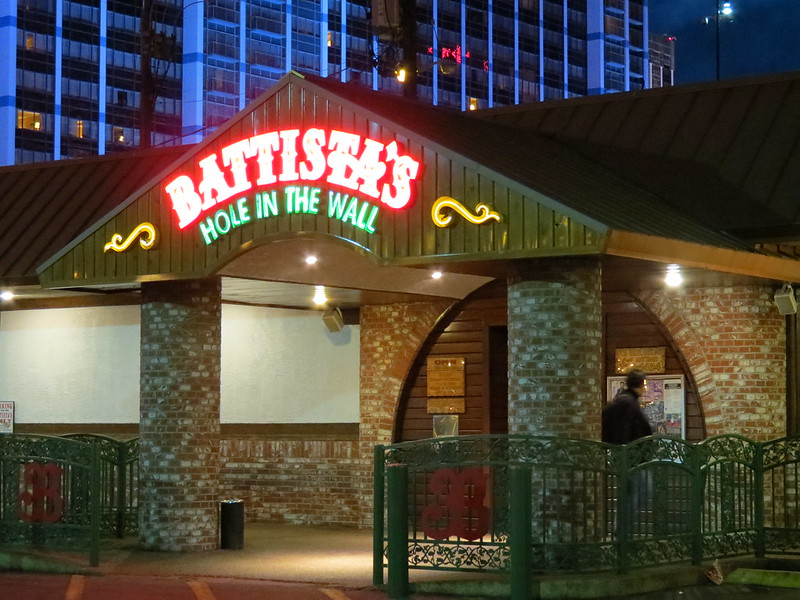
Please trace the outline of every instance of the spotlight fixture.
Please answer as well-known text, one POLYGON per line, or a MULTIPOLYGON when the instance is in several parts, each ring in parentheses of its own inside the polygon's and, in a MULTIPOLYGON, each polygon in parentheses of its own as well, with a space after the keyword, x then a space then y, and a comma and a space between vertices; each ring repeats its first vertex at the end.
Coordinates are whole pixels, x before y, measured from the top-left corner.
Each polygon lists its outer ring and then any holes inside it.
POLYGON ((797 303, 793 289, 791 285, 787 283, 775 292, 774 297, 774 301, 778 310, 781 315, 789 315, 797 313, 797 303))
POLYGON ((311 265, 316 264, 318 260, 317 256, 313 255, 307 255, 305 259, 306 264, 311 265))
POLYGON ((434 279, 440 279, 443 277, 443 273, 441 271, 437 270, 431 273, 431 277, 434 279))
POLYGON ((344 323, 342 314, 339 308, 335 307, 330 307, 323 315, 323 321, 329 331, 333 333, 339 332, 343 329, 344 323))
POLYGON ((14 293, 8 290, 5 291, 1 292, 0 293, 0 300, 6 301, 10 301, 11 300, 15 297, 14 293))

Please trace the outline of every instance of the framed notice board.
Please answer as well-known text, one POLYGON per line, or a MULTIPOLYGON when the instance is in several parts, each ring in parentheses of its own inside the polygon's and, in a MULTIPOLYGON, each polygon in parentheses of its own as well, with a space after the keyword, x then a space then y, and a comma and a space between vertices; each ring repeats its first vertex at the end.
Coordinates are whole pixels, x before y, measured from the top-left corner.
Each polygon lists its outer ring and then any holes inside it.
MULTIPOLYGON (((647 377, 645 394, 640 398, 643 410, 652 428, 654 433, 681 437, 685 438, 685 384, 683 375, 652 375, 647 377)), ((607 377, 607 401, 611 401, 619 391, 625 388, 625 376, 607 377)))

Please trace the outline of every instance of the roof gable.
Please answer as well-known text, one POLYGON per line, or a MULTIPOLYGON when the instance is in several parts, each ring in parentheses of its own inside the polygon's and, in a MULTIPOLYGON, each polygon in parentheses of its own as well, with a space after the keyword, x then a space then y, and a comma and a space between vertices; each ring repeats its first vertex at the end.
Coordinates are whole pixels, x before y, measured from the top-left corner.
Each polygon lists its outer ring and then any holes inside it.
MULTIPOLYGON (((322 235, 341 240, 389 264, 420 264, 443 257, 486 258, 600 252, 604 227, 544 194, 486 166, 480 159, 486 157, 474 132, 462 136, 463 145, 455 144, 443 134, 475 122, 460 115, 408 104, 400 99, 353 90, 352 94, 323 80, 289 74, 257 101, 181 159, 159 183, 132 196, 105 220, 43 266, 39 277, 47 287, 106 286, 167 277, 203 277, 213 273, 251 247, 286 236, 322 235), (419 176, 414 183, 414 200, 407 209, 394 210, 365 195, 363 185, 356 194, 345 187, 306 181, 278 181, 262 185, 254 169, 262 169, 259 159, 250 157, 246 166, 251 189, 221 204, 188 227, 180 228, 167 188, 181 176, 193 186, 193 193, 202 194, 207 165, 215 164, 231 186, 235 179, 227 154, 233 146, 268 134, 282 137, 288 131, 299 131, 304 142, 306 132, 319 127, 329 136, 336 130, 356 135, 363 141, 353 158, 362 161, 369 139, 379 148, 388 169, 381 185, 394 185, 398 162, 391 166, 390 150, 419 163, 419 176), (501 218, 477 223, 455 218, 451 227, 438 227, 431 218, 435 202, 445 196, 457 200, 468 214, 484 204, 501 218), (123 252, 99 252, 118 234, 122 240, 144 222, 153 224, 161 240, 147 251, 135 245, 123 252), (317 193, 315 210, 290 210, 291 194, 317 193)), ((275 165, 282 164, 284 146, 273 148, 275 165)), ((294 150, 305 152, 299 140, 294 150)))

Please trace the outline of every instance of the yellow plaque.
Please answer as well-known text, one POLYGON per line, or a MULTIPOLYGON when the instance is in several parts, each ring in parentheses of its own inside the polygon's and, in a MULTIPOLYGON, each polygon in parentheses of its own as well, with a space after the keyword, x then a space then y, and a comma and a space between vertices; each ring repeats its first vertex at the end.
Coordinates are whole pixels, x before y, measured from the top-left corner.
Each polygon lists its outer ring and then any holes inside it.
POLYGON ((625 373, 633 369, 638 369, 643 371, 648 374, 656 374, 665 372, 665 347, 651 347, 647 348, 620 348, 616 349, 616 373, 625 373))
POLYGON ((429 397, 427 403, 427 414, 459 414, 465 412, 465 398, 463 397, 458 398, 444 397, 429 397))
POLYGON ((427 397, 453 397, 465 395, 465 359, 461 357, 428 357, 427 362, 427 397))

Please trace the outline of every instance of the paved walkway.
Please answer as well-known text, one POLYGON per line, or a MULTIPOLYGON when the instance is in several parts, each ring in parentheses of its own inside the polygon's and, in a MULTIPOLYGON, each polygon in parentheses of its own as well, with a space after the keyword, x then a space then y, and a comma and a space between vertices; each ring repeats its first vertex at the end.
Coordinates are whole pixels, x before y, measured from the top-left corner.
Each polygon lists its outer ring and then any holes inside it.
MULTIPOLYGON (((92 574, 114 576, 161 576, 244 579, 280 582, 306 583, 337 588, 366 589, 372 587, 372 536, 371 531, 273 524, 247 523, 245 529, 244 548, 239 550, 218 550, 196 553, 171 553, 140 550, 136 540, 103 541, 99 567, 89 568, 87 554, 37 552, 16 554, 12 568, 33 571, 92 574)), ((759 598, 781 599, 800 598, 798 589, 767 588, 750 585, 714 585, 705 577, 704 568, 684 564, 634 572, 623 576, 612 573, 588 575, 564 575, 545 578, 541 586, 542 598, 616 598, 627 594, 629 600, 689 600, 709 598, 755 600, 759 598)), ((416 570, 411 569, 408 576, 418 593, 439 595, 454 594, 470 597, 505 597, 505 576, 416 570)), ((787 563, 789 570, 800 570, 800 562, 787 563)), ((9 567, 0 551, 0 571, 9 567)))

